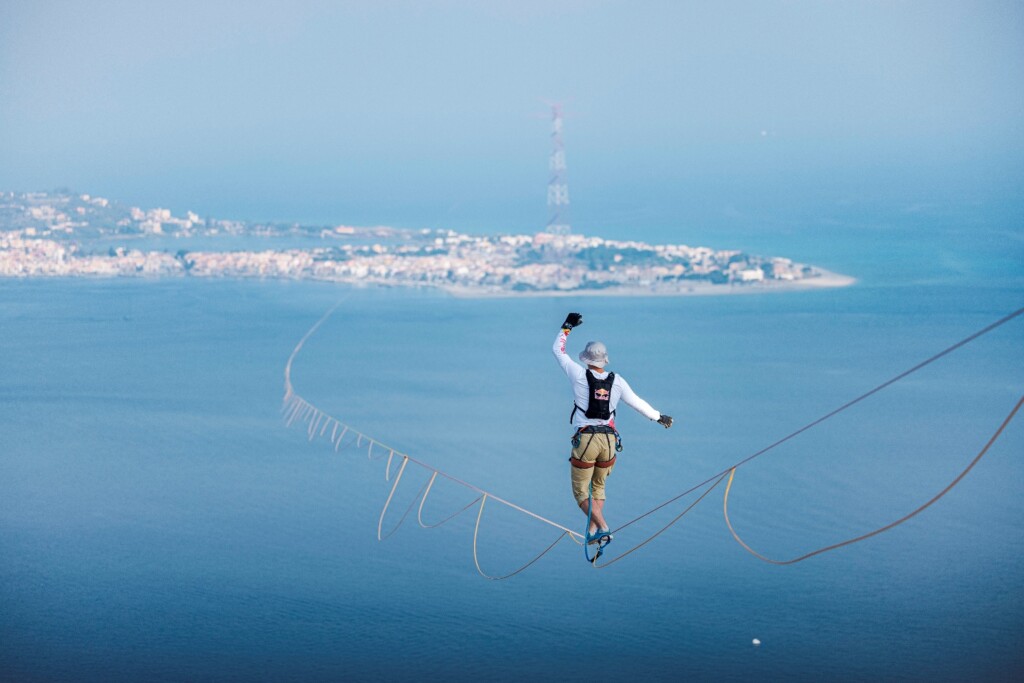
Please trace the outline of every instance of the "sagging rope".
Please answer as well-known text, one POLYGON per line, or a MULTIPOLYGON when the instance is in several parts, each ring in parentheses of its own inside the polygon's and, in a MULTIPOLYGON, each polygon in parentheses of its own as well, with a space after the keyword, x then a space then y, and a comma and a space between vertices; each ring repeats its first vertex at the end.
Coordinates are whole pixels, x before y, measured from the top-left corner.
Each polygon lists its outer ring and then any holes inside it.
MULTIPOLYGON (((366 440, 368 459, 381 459, 384 455, 373 457, 374 447, 388 451, 385 480, 390 481, 391 462, 396 455, 402 457, 402 463, 381 514, 378 525, 378 539, 384 540, 394 533, 407 517, 413 505, 419 500, 418 522, 426 529, 440 526, 479 503, 473 539, 474 563, 480 575, 493 581, 509 578, 523 571, 549 552, 566 536, 578 544, 585 545, 585 536, 396 450, 329 415, 295 393, 291 380, 292 363, 304 344, 341 304, 340 302, 324 314, 302 338, 293 350, 285 366, 285 393, 282 411, 289 427, 297 420, 306 423, 309 441, 324 436, 330 426, 330 438, 336 452, 343 446, 360 448, 366 440), (501 576, 490 576, 482 570, 478 559, 477 541, 484 508, 488 498, 557 529, 562 532, 549 546, 534 558, 511 573, 501 576), (422 522, 422 509, 438 475, 481 495, 434 526, 422 522), (431 479, 415 498, 398 523, 387 535, 382 534, 382 523, 406 466, 410 462, 431 472, 431 479), (355 436, 343 445, 345 435, 355 436)), ((950 485, 919 508, 898 520, 866 534, 825 547, 789 561, 772 560, 754 551, 742 541, 733 528, 727 514, 727 501, 736 469, 790 440, 1023 314, 1024 308, 1020 308, 868 391, 741 460, 733 465, 658 505, 615 529, 616 533, 707 485, 711 484, 694 502, 652 535, 604 564, 593 564, 598 568, 606 568, 643 547, 674 525, 728 477, 725 498, 726 523, 737 542, 759 559, 776 564, 792 564, 816 555, 864 540, 901 524, 931 505, 951 490, 984 455, 1016 414, 1024 399, 1020 400, 983 449, 950 485)))
POLYGON ((287 394, 283 411, 287 426, 298 420, 306 423, 309 440, 326 435, 329 427, 331 431, 330 438, 335 451, 350 447, 361 448, 365 441, 368 459, 379 460, 384 458, 383 452, 387 451, 388 460, 385 469, 385 481, 391 481, 391 463, 396 456, 401 458, 392 486, 379 516, 377 534, 379 540, 385 540, 395 533, 409 515, 413 506, 419 503, 417 519, 422 528, 437 528, 479 503, 479 510, 475 524, 473 542, 474 562, 478 571, 485 579, 500 580, 514 576, 529 567, 554 548, 561 539, 568 537, 576 543, 583 543, 583 536, 577 532, 478 487, 466 482, 386 445, 354 429, 312 405, 293 391, 287 394), (489 498, 494 501, 555 528, 561 532, 554 542, 535 558, 509 574, 502 576, 492 576, 483 571, 478 558, 477 543, 484 505, 489 498), (438 476, 481 494, 468 504, 434 524, 424 524, 422 515, 425 504, 438 476), (395 526, 385 534, 383 523, 407 467, 411 463, 431 472, 431 477, 414 498, 395 526), (382 454, 373 457, 375 447, 382 454), (350 437, 348 443, 343 443, 346 436, 350 437))
POLYGON ((495 580, 510 578, 529 567, 553 549, 565 536, 580 544, 584 543, 582 535, 566 527, 403 453, 355 429, 318 408, 295 392, 291 379, 292 364, 305 343, 343 302, 339 302, 325 313, 300 340, 290 355, 285 367, 285 392, 282 409, 286 425, 290 426, 297 421, 306 423, 308 440, 325 436, 330 428, 329 439, 336 452, 349 447, 362 448, 365 441, 369 460, 383 459, 386 453, 385 481, 391 481, 392 462, 396 456, 401 458, 391 489, 379 516, 377 534, 379 540, 385 540, 395 533, 409 515, 413 506, 419 503, 417 519, 422 528, 437 528, 479 503, 473 538, 474 562, 478 572, 485 578, 495 580), (502 576, 492 576, 483 571, 478 558, 477 544, 484 506, 489 499, 555 528, 561 532, 554 542, 532 560, 510 573, 502 576), (481 494, 468 504, 434 524, 424 524, 422 514, 428 497, 439 475, 456 484, 481 494), (429 471, 431 475, 427 483, 414 498, 395 526, 385 534, 383 530, 383 523, 406 468, 411 463, 429 471), (374 457, 375 447, 380 454, 374 457))
MULTIPOLYGON (((692 503, 655 533, 626 551, 602 564, 593 563, 597 569, 603 569, 623 559, 645 546, 670 528, 689 512, 719 485, 725 477, 724 475, 720 477, 709 487, 692 503)), ((686 494, 682 494, 676 497, 676 500, 686 494)), ((696 489, 692 489, 686 493, 691 492, 696 489)))
MULTIPOLYGON (((618 527, 614 534, 714 481, 714 487, 741 466, 746 464, 848 409, 897 382, 920 370, 1016 318, 1024 313, 1024 306, 959 341, 840 406, 748 456, 731 466, 682 492, 618 527)), ((619 556, 598 567, 602 568, 615 562, 645 545, 674 524, 694 506, 691 506, 654 534, 619 556)), ((993 437, 993 442, 1002 432, 1002 426, 993 437)), ((890 528, 906 520, 899 520, 886 528, 890 528)), ((819 554, 835 548, 830 547, 813 554, 819 554)), ((1015 408, 1006 423, 1017 413, 1015 408)), ((954 486, 961 480, 959 476, 950 487, 954 486)), ((709 488, 697 502, 710 492, 709 488)), ((973 462, 964 473, 973 467, 973 462)), ((835 546, 850 545, 850 542, 835 546)), ((939 498, 947 492, 943 491, 939 498)), ((982 453, 987 452, 987 446, 982 453)))
POLYGON ((1024 396, 1022 396, 981 450, 967 466, 943 489, 926 502, 902 517, 881 527, 855 537, 817 549, 789 560, 777 560, 769 558, 753 549, 740 538, 729 518, 728 509, 729 497, 735 473, 735 467, 729 471, 728 480, 723 500, 723 514, 729 530, 735 540, 748 552, 764 562, 776 565, 789 565, 798 563, 815 556, 868 539, 896 527, 912 518, 936 502, 954 488, 982 458, 999 437, 1024 403, 1024 396))

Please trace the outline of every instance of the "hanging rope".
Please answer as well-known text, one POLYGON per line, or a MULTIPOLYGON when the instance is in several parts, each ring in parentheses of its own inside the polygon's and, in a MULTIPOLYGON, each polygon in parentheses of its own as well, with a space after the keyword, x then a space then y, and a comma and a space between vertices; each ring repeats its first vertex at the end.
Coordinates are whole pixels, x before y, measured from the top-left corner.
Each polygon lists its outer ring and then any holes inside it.
POLYGON ((573 532, 566 530, 561 534, 546 548, 539 554, 528 562, 512 572, 501 576, 492 576, 485 573, 482 569, 479 562, 477 544, 478 534, 485 504, 489 496, 488 494, 484 494, 481 498, 473 536, 473 559, 478 572, 482 576, 490 580, 504 580, 512 577, 520 573, 532 565, 549 552, 567 535, 571 535, 573 532))
MULTIPOLYGON (((345 447, 362 448, 365 440, 368 460, 377 460, 386 457, 385 480, 390 482, 392 461, 397 455, 402 461, 378 521, 378 539, 383 540, 393 535, 409 515, 413 506, 419 501, 417 519, 422 528, 437 528, 479 503, 473 538, 474 565, 481 576, 493 580, 501 580, 512 577, 528 568, 549 552, 566 536, 581 546, 586 543, 585 536, 566 527, 403 453, 355 429, 316 407, 295 392, 291 379, 292 363, 305 343, 343 302, 339 302, 314 324, 294 348, 285 366, 285 393, 281 412, 287 426, 300 422, 306 424, 308 440, 325 436, 330 428, 329 438, 336 452, 345 447), (560 535, 541 553, 511 573, 501 576, 490 576, 480 566, 477 542, 485 504, 489 499, 561 531, 560 535), (435 524, 425 524, 421 514, 438 475, 479 495, 474 500, 435 524), (383 522, 408 463, 414 464, 432 473, 429 480, 413 500, 396 525, 387 534, 383 534, 383 522), (374 456, 375 449, 381 454, 374 456)), ((614 558, 595 567, 606 568, 645 546, 675 524, 727 478, 724 506, 726 524, 737 542, 756 557, 774 564, 792 564, 829 551, 864 540, 901 524, 925 509, 947 493, 974 467, 1013 419, 1024 401, 1023 396, 986 445, 952 483, 926 503, 902 518, 866 534, 826 547, 787 561, 772 560, 751 549, 736 533, 728 516, 728 499, 736 469, 809 430, 1023 314, 1024 308, 1020 308, 901 373, 737 462, 731 466, 663 502, 616 528, 617 533, 703 487, 707 487, 697 499, 655 533, 614 558)))
POLYGON ((718 486, 725 477, 720 477, 691 504, 659 530, 644 540, 612 559, 600 565, 594 564, 597 569, 603 569, 621 560, 648 544, 672 526, 688 513, 699 503, 713 490, 718 486))
MULTIPOLYGON (((615 534, 715 480, 719 481, 740 467, 839 414, 897 382, 922 369, 1023 314, 1024 306, 937 353, 907 370, 900 373, 824 415, 812 421, 725 469, 669 499, 615 529, 615 534)), ((664 527, 621 556, 627 555, 655 538, 680 519, 681 515, 664 527)), ((621 558, 617 557, 605 564, 611 564, 621 558)), ((1011 414, 1011 418, 1016 413, 1015 409, 1011 414)))
POLYGON ((769 558, 754 550, 740 538, 729 519, 728 508, 729 497, 736 469, 730 470, 723 501, 723 510, 725 521, 732 536, 747 552, 768 563, 776 565, 788 565, 797 563, 821 554, 860 542, 896 527, 912 518, 936 502, 954 488, 982 458, 999 437, 1024 403, 1024 396, 1022 396, 981 450, 967 466, 942 490, 926 502, 901 518, 869 532, 847 540, 823 547, 795 558, 782 561, 769 558))
POLYGON ((433 472, 429 480, 425 492, 421 495, 417 518, 419 525, 424 528, 437 528, 456 516, 469 509, 476 503, 482 499, 482 495, 478 497, 459 510, 442 519, 441 521, 434 524, 427 524, 423 522, 422 513, 428 496, 436 479, 438 472, 433 472))
POLYGON ((328 435, 335 452, 351 447, 359 449, 366 447, 368 460, 380 460, 386 457, 385 480, 391 481, 392 463, 395 457, 402 458, 393 483, 379 516, 377 534, 379 540, 386 540, 400 528, 415 505, 419 503, 417 520, 423 528, 435 528, 441 526, 479 502, 480 506, 474 530, 473 547, 475 565, 480 575, 493 580, 509 578, 523 571, 549 552, 566 536, 578 543, 583 544, 583 537, 575 531, 429 465, 397 450, 355 429, 316 407, 296 392, 291 380, 292 364, 305 343, 340 306, 340 301, 322 316, 299 341, 289 357, 285 367, 285 393, 281 412, 288 427, 298 421, 306 424, 308 440, 328 435), (526 564, 504 576, 491 576, 483 572, 478 559, 477 544, 484 504, 488 499, 555 528, 561 532, 555 542, 526 564), (438 476, 479 494, 473 501, 434 524, 424 524, 422 515, 424 506, 438 476), (384 521, 406 469, 410 463, 431 472, 429 480, 414 498, 397 523, 385 534, 383 528, 384 521), (347 435, 349 441, 343 443, 347 435))

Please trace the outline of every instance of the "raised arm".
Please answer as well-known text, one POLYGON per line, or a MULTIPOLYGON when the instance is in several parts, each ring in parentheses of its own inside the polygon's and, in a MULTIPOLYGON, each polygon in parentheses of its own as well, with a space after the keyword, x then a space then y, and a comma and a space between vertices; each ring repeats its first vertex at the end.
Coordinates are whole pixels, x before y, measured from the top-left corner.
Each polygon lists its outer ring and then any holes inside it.
POLYGON ((571 376, 579 366, 570 358, 566 352, 566 343, 569 333, 573 328, 582 324, 582 315, 578 313, 570 313, 567 317, 555 339, 552 350, 557 360, 564 371, 571 376))

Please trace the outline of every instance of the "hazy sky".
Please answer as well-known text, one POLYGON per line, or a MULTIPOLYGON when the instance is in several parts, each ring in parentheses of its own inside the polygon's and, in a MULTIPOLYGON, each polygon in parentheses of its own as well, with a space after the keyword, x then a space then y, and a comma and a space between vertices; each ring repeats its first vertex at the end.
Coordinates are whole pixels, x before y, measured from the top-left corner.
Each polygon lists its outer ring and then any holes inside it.
POLYGON ((467 1, 405 2, 56 2, 48 0, 4 0, 0 5, 0 190, 38 190, 63 186, 128 202, 220 217, 532 231, 544 225, 549 129, 544 100, 564 101, 573 222, 607 234, 635 222, 711 221, 746 212, 796 214, 805 203, 979 201, 1020 201, 1024 165, 1024 2, 602 2, 467 1))

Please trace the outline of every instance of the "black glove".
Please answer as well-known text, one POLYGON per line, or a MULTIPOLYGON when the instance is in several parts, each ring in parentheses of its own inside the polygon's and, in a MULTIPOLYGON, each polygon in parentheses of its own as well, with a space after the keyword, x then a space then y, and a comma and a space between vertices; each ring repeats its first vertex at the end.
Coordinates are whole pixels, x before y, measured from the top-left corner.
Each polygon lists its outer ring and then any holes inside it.
POLYGON ((671 427, 673 423, 673 418, 665 414, 661 414, 657 422, 665 427, 666 429, 671 427))
POLYGON ((565 322, 562 324, 562 329, 570 330, 575 327, 581 325, 583 321, 582 315, 578 313, 572 312, 567 315, 565 322))

